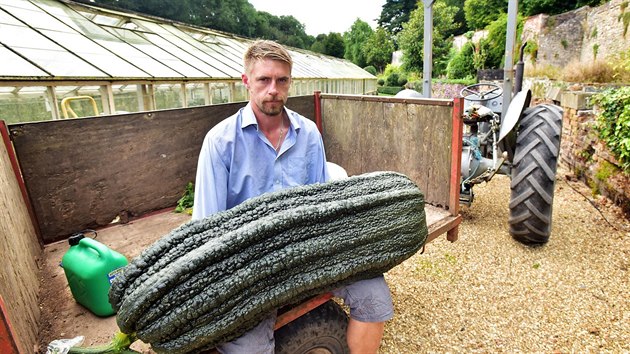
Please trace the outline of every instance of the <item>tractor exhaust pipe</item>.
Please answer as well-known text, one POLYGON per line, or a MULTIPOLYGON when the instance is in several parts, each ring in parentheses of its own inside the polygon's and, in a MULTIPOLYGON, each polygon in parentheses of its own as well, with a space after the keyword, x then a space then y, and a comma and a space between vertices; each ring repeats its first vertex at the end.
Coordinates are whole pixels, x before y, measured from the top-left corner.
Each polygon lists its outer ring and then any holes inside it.
POLYGON ((515 92, 515 94, 521 91, 523 82, 524 72, 524 59, 523 61, 524 54, 524 50, 526 46, 527 43, 523 43, 520 49, 519 58, 519 60, 515 66, 514 94, 515 92))

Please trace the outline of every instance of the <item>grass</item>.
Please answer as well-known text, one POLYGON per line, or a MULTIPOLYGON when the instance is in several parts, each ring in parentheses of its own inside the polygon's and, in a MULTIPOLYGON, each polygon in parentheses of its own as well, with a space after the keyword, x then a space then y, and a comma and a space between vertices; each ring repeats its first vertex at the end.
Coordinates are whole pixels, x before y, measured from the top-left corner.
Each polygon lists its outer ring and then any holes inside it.
POLYGON ((599 59, 586 62, 582 62, 575 60, 571 62, 563 68, 551 65, 537 66, 527 66, 524 74, 529 77, 546 77, 550 79, 568 82, 595 83, 626 83, 630 82, 630 67, 629 63, 630 53, 624 53, 615 57, 604 59, 599 59))

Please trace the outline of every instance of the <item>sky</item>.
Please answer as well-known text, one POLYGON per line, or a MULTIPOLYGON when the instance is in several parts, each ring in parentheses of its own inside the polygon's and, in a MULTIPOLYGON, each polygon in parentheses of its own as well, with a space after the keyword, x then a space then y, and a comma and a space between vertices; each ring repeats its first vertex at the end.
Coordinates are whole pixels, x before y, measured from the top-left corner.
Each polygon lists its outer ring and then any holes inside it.
POLYGON ((350 29, 353 23, 359 18, 363 21, 368 23, 373 29, 376 29, 376 20, 380 15, 386 0, 267 0, 249 0, 256 10, 260 11, 264 11, 276 16, 291 15, 304 25, 306 33, 313 36, 335 32, 342 34, 350 29))

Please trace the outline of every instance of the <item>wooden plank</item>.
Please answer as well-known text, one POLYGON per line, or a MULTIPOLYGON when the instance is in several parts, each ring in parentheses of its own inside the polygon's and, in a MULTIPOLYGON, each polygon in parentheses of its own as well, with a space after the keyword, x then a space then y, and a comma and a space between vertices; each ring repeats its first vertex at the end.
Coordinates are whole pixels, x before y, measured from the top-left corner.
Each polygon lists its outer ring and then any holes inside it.
POLYGON ((315 121, 315 117, 314 96, 312 95, 307 95, 305 96, 293 96, 288 98, 287 105, 288 108, 296 112, 313 121, 315 121))
MULTIPOLYGON (((123 220, 174 205, 181 196, 187 183, 194 181, 198 156, 205 134, 217 123, 233 114, 247 102, 109 116, 10 125, 11 137, 15 146, 28 192, 41 230, 44 243, 53 242, 79 230, 107 225, 119 215, 123 220)), ((314 105, 313 96, 289 97, 288 107, 314 120, 314 105)))
POLYGON ((451 137, 452 111, 451 107, 435 106, 429 107, 423 107, 422 113, 424 121, 421 126, 428 127, 428 138, 423 141, 426 149, 425 155, 427 170, 427 202, 433 205, 444 207, 448 207, 449 200, 451 164, 451 137))
POLYGON ((187 183, 194 180, 198 155, 205 134, 213 126, 239 109, 243 103, 122 115, 11 125, 10 130, 25 181, 42 234, 44 243, 53 242, 79 230, 106 225, 119 215, 133 217, 174 205, 181 196, 187 183))
POLYGON ((409 157, 406 163, 410 171, 410 176, 416 183, 421 190, 425 193, 425 198, 429 185, 427 167, 430 162, 427 158, 427 152, 431 147, 425 143, 430 136, 431 131, 431 127, 424 123, 422 114, 424 106, 414 105, 407 105, 406 124, 403 126, 408 126, 409 136, 409 157))
MULTIPOLYGON (((32 352, 37 336, 37 323, 40 313, 38 300, 39 282, 38 278, 39 272, 37 261, 41 256, 41 248, 26 204, 13 167, 9 152, 10 147, 4 139, 0 144, 0 205, 3 211, 0 215, 0 254, 2 258, 3 264, 0 268, 0 293, 7 302, 4 307, 2 316, 10 320, 13 329, 0 335, 5 337, 1 341, 10 341, 19 348, 22 353, 32 352), (14 335, 21 340, 16 344, 16 338, 8 338, 14 335)), ((5 353, 4 349, 0 348, 0 352, 5 353)))
MULTIPOLYGON (((68 242, 64 240, 58 242, 47 244, 44 251, 44 261, 42 265, 41 305, 42 311, 40 326, 40 346, 44 346, 52 340, 63 338, 73 338, 80 335, 85 337, 84 345, 89 346, 109 343, 117 328, 114 316, 104 318, 98 317, 76 302, 73 298, 63 270, 59 265, 63 256, 69 248, 68 242)), ((166 211, 152 214, 132 221, 127 224, 114 225, 97 230, 96 240, 126 256, 129 261, 154 242, 182 224, 190 220, 190 216, 183 213, 175 213, 166 211)), ((144 345, 144 349, 148 349, 148 345, 144 345)))
POLYGON ((348 99, 344 96, 335 96, 334 99, 322 99, 322 111, 324 122, 324 139, 329 159, 345 168, 350 175, 380 170, 391 170, 403 173, 416 182, 425 195, 427 203, 448 209, 450 193, 452 148, 451 142, 453 118, 453 106, 444 104, 432 105, 420 100, 360 100, 355 97, 348 99))
MULTIPOLYGON (((66 240, 46 245, 44 256, 42 294, 42 316, 40 336, 40 345, 45 345, 54 339, 75 337, 81 335, 85 336, 84 345, 90 346, 108 343, 112 335, 117 329, 115 317, 100 318, 94 315, 73 300, 62 268, 57 265, 69 247, 66 240)), ((160 212, 133 221, 124 225, 116 225, 97 230, 97 240, 122 253, 130 259, 135 257, 144 249, 171 230, 190 219, 189 215, 166 212, 160 212)), ((447 231, 448 227, 453 227, 459 219, 450 215, 448 211, 425 204, 426 220, 431 240, 447 231)), ((296 308, 280 316, 277 321, 276 329, 297 318, 329 299, 331 293, 325 293, 303 303, 296 308)), ((133 349, 143 352, 152 352, 147 344, 137 341, 133 349)))
POLYGON ((358 118, 351 114, 352 103, 348 101, 338 100, 322 100, 323 137, 326 151, 327 159, 345 168, 349 175, 361 173, 362 169, 360 155, 362 149, 362 141, 355 135, 360 132, 356 126, 358 118))
POLYGON ((10 321, 9 320, 4 301, 3 297, 0 294, 0 353, 7 354, 20 354, 16 340, 16 335, 15 335, 10 321))

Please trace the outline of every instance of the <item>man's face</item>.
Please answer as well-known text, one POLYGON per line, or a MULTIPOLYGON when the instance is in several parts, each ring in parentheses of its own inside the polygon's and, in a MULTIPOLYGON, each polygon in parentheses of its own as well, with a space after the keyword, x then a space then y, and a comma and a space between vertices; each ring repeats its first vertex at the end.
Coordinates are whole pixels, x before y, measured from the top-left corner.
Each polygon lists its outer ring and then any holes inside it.
POLYGON ((248 89, 253 108, 256 113, 261 113, 272 116, 283 113, 283 108, 287 100, 291 81, 290 65, 281 61, 268 59, 264 59, 259 61, 254 62, 249 73, 242 74, 242 80, 248 89))

